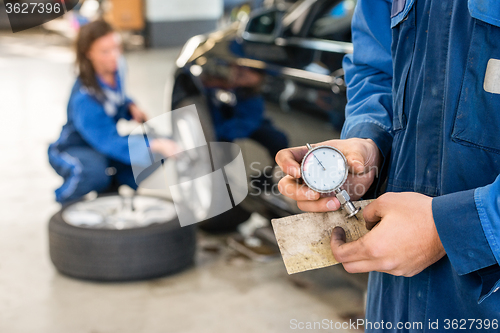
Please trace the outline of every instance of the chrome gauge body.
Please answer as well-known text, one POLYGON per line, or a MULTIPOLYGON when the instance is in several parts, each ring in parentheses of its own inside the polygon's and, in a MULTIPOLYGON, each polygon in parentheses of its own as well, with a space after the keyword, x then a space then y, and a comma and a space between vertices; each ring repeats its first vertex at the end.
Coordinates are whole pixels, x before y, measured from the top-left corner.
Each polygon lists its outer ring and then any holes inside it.
POLYGON ((338 189, 345 183, 348 174, 347 161, 343 154, 336 148, 328 146, 319 146, 309 150, 309 152, 305 155, 301 165, 301 174, 304 181, 308 186, 310 188, 319 193, 331 193, 338 189))
POLYGON ((313 148, 310 144, 306 144, 309 150, 304 157, 301 164, 301 176, 307 186, 314 191, 325 194, 334 192, 341 205, 347 213, 348 218, 355 216, 360 210, 351 201, 347 191, 340 189, 347 179, 348 173, 348 167, 347 160, 339 149, 329 146, 318 146, 313 148))

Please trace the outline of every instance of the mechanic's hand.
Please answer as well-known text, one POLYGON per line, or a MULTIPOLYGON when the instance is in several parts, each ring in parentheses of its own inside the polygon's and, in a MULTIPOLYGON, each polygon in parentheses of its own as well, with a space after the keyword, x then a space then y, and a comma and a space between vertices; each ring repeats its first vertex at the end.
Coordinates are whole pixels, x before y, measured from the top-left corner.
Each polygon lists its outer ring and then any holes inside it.
MULTIPOLYGON (((314 147, 321 145, 328 145, 337 148, 343 153, 347 160, 349 168, 349 174, 343 187, 349 194, 352 200, 357 200, 366 192, 373 182, 381 163, 381 154, 376 144, 370 139, 360 139, 355 138, 343 140, 331 140, 311 145, 314 147)), ((278 185, 279 191, 284 195, 297 201, 298 208, 304 211, 317 212, 333 211, 339 209, 341 205, 334 193, 325 195, 314 191, 301 182, 300 165, 303 158, 308 151, 306 146, 298 147, 281 150, 276 156, 276 162, 287 175, 281 179, 278 185)))
POLYGON ((150 147, 153 152, 158 153, 164 156, 165 157, 170 157, 180 152, 180 149, 176 142, 172 140, 162 138, 158 138, 153 140, 150 142, 150 147))
POLYGON ((393 275, 410 277, 417 274, 440 259, 446 254, 435 227, 432 211, 432 198, 418 193, 407 192, 405 193, 386 193, 364 208, 363 214, 368 228, 373 230, 357 240, 349 243, 345 243, 345 231, 340 227, 336 227, 333 231, 331 241, 332 252, 336 260, 342 263, 346 271, 352 273, 357 273, 373 271, 385 272, 393 275))
POLYGON ((144 111, 142 111, 138 106, 132 103, 129 106, 129 111, 132 117, 136 122, 141 123, 146 122, 148 119, 148 117, 144 111))

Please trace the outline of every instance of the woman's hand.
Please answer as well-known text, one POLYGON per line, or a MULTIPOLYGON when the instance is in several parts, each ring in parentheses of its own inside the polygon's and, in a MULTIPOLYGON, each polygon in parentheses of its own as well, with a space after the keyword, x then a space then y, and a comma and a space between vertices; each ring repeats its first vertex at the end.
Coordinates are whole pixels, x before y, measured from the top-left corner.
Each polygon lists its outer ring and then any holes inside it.
POLYGON ((180 152, 180 151, 179 147, 175 141, 167 139, 161 138, 157 138, 159 139, 155 139, 150 142, 150 147, 153 152, 158 153, 162 155, 167 158, 172 156, 175 155, 180 152))
POLYGON ((129 111, 132 117, 136 122, 141 123, 146 122, 148 119, 148 117, 144 111, 143 111, 134 104, 132 102, 129 106, 129 111))
MULTIPOLYGON (((344 140, 331 140, 312 145, 314 147, 321 145, 326 145, 334 147, 338 149, 343 153, 347 160, 349 169, 349 175, 343 187, 349 194, 353 200, 357 200, 368 190, 379 170, 381 161, 381 154, 376 144, 370 139, 359 139, 355 138, 344 140)), ((340 203, 334 194, 321 195, 300 182, 300 164, 303 158, 308 151, 306 146, 281 150, 276 156, 276 161, 281 168, 287 175, 281 179, 278 185, 279 191, 284 195, 297 201, 298 208, 304 211, 317 212, 333 211, 340 208, 340 203)))

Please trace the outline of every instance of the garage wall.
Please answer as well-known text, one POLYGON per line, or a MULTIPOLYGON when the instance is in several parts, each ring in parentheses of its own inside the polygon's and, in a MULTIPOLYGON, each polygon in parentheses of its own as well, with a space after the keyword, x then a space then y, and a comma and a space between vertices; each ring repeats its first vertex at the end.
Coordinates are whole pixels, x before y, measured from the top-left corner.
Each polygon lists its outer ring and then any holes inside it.
POLYGON ((217 28, 217 22, 223 13, 223 0, 146 0, 146 10, 147 32, 149 44, 150 47, 161 47, 176 46, 184 44, 187 39, 195 35, 208 32, 217 28))

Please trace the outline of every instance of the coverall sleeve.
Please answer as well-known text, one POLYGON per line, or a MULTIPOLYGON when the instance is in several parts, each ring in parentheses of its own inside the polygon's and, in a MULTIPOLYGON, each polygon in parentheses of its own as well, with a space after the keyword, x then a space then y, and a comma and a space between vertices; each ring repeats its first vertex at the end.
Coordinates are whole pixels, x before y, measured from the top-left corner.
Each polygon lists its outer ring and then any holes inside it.
POLYGON ((125 103, 118 109, 117 115, 118 119, 122 119, 122 118, 126 120, 131 120, 132 118, 132 116, 129 110, 130 105, 134 103, 132 99, 127 96, 125 99, 125 103))
POLYGON ((377 144, 385 160, 388 156, 392 145, 393 136, 392 131, 392 79, 393 75, 391 49, 392 32, 390 26, 391 1, 383 0, 359 0, 356 6, 352 21, 352 38, 354 49, 353 54, 349 54, 344 57, 343 65, 347 87, 348 102, 346 108, 346 120, 341 135, 341 139, 354 138, 370 138, 377 144))
POLYGON ((441 196, 434 198, 432 204, 433 216, 440 239, 446 251, 448 257, 455 271, 460 275, 477 272, 482 280, 482 288, 479 303, 496 291, 500 286, 500 238, 500 174, 492 184, 472 190, 464 191, 441 196))
MULTIPOLYGON (((97 151, 110 158, 129 165, 131 164, 130 160, 128 142, 128 137, 120 136, 117 130, 115 121, 105 113, 103 106, 95 99, 89 95, 84 94, 74 99, 72 103, 72 115, 75 126, 77 130, 87 143, 97 151)), ((143 151, 144 156, 138 157, 139 160, 149 160, 150 158, 147 151, 143 151)))

